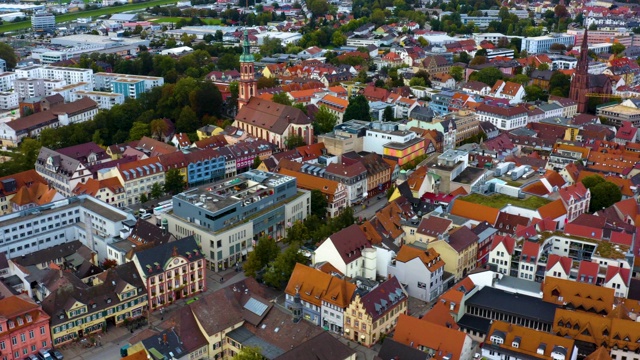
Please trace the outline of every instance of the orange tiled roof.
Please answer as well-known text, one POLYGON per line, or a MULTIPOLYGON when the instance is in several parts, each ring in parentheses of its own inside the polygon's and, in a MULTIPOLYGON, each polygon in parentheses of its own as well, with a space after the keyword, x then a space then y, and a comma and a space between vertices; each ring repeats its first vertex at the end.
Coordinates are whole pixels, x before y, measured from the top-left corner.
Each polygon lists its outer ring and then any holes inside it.
POLYGON ((291 176, 297 178, 298 187, 309 190, 313 190, 316 189, 321 191, 322 193, 330 196, 331 200, 336 193, 339 183, 335 181, 317 177, 307 174, 286 169, 280 169, 279 172, 281 174, 291 176))
POLYGON ((566 358, 572 358, 572 353, 574 350, 574 340, 556 335, 522 326, 514 325, 501 321, 493 321, 485 339, 485 345, 492 347, 498 346, 503 349, 520 354, 526 358, 532 358, 547 359, 551 358, 551 354, 559 346, 566 350, 566 358), (502 338, 503 343, 499 345, 492 343, 491 336, 498 336, 502 338), (538 353, 541 343, 547 346, 542 350, 543 354, 538 353), (517 347, 513 346, 514 341, 518 343, 517 347))
POLYGON ((88 179, 86 183, 82 184, 78 184, 74 190, 74 194, 87 194, 95 197, 101 189, 106 188, 110 189, 114 193, 119 193, 124 191, 124 187, 122 185, 120 181, 117 177, 114 177, 101 180, 91 179, 93 178, 88 179))
POLYGON ((432 248, 425 250, 420 249, 412 246, 405 245, 401 247, 401 248, 396 257, 396 261, 399 261, 405 263, 410 261, 418 257, 422 262, 429 270, 429 271, 433 272, 439 268, 444 266, 444 261, 440 258, 440 254, 432 248))
POLYGON ((449 327, 455 330, 459 330, 459 327, 449 312, 449 309, 445 303, 438 301, 421 319, 421 320, 429 322, 440 325, 445 327, 449 327))
POLYGON ((286 294, 293 295, 298 292, 302 300, 320 307, 323 300, 341 308, 346 308, 351 301, 354 293, 356 289, 355 285, 344 280, 308 266, 298 263, 295 267, 285 290, 286 294))
POLYGON ((43 205, 50 203, 58 192, 53 188, 51 188, 47 185, 42 183, 36 183, 28 187, 24 186, 18 189, 15 195, 11 200, 11 202, 19 206, 23 206, 29 204, 43 205))
POLYGON ((460 359, 467 335, 460 331, 433 323, 421 320, 404 314, 400 314, 398 319, 393 338, 396 341, 414 348, 423 347, 438 350, 431 359, 441 360, 450 353, 452 359, 460 359))
POLYGON ((491 224, 495 224, 499 214, 500 210, 495 208, 490 207, 485 205, 477 204, 465 201, 464 202, 464 198, 459 198, 454 201, 453 206, 451 210, 451 214, 482 222, 482 221, 486 221, 491 224))
POLYGON ((558 279, 560 278, 547 277, 542 287, 543 293, 543 300, 547 302, 556 303, 561 305, 566 304, 571 304, 573 308, 584 311, 590 311, 602 314, 607 314, 612 311, 614 302, 614 289, 599 286, 570 280, 558 279))
POLYGON ((556 219, 561 216, 567 213, 565 206, 561 199, 556 200, 551 202, 538 208, 538 212, 543 219, 546 218, 556 219))

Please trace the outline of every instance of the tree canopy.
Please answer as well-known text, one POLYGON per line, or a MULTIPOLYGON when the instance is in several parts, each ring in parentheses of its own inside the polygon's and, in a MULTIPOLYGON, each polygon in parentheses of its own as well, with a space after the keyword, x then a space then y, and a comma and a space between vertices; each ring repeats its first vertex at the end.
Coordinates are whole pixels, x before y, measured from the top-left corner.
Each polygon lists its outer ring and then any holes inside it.
POLYGON ((323 220, 326 216, 328 203, 324 194, 319 190, 315 189, 311 191, 311 210, 310 214, 314 215, 323 220))
POLYGON ((178 169, 169 169, 165 174, 164 192, 168 194, 174 195, 184 191, 185 187, 186 187, 186 183, 183 176, 178 169))
POLYGON ((371 120, 369 103, 367 99, 362 95, 358 95, 349 99, 349 104, 346 109, 343 118, 343 122, 354 119, 367 121, 371 120))
POLYGON ((334 114, 325 106, 320 106, 319 110, 315 115, 313 126, 314 126, 314 134, 322 134, 327 133, 332 131, 336 125, 338 120, 338 116, 334 114))
POLYGON ((591 191, 591 196, 589 210, 591 212, 599 211, 609 207, 621 200, 622 196, 620 188, 615 184, 606 180, 602 177, 598 175, 586 176, 582 181, 583 185, 591 191))
POLYGON ((264 236, 259 239, 252 252, 250 252, 243 267, 247 276, 256 277, 257 273, 265 267, 269 262, 277 257, 280 251, 278 246, 273 238, 264 236))

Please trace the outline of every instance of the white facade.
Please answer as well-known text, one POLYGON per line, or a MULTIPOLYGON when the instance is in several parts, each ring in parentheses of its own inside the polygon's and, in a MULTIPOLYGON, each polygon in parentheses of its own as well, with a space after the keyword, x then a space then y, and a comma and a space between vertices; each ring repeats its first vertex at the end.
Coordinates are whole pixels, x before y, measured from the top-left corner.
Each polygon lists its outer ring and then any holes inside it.
POLYGON ((8 110, 10 109, 14 109, 18 108, 19 103, 18 102, 18 94, 14 92, 0 92, 0 109, 8 110))
POLYGON ((444 272, 444 263, 439 267, 435 271, 431 272, 418 256, 407 262, 403 262, 395 260, 388 265, 388 273, 398 278, 410 296, 428 302, 434 300, 442 293, 443 287, 442 276, 444 272))
POLYGON ((509 116, 500 114, 493 112, 488 112, 477 109, 476 113, 477 113, 479 121, 488 121, 501 130, 512 130, 521 127, 526 126, 528 117, 527 112, 523 110, 522 112, 509 116))
POLYGON ((603 286, 609 288, 614 289, 616 297, 626 298, 628 295, 628 291, 629 289, 627 284, 619 273, 610 279, 603 284, 603 286))
MULTIPOLYGON (((354 278, 358 276, 365 276, 365 257, 361 255, 346 263, 332 242, 327 239, 316 249, 313 255, 313 264, 327 261, 347 277, 354 278)), ((375 280, 375 259, 374 262, 374 278, 375 280)))
POLYGON ((409 131, 384 131, 373 129, 367 129, 365 136, 363 139, 363 151, 376 153, 379 154, 383 154, 383 146, 390 142, 394 142, 405 143, 417 137, 416 133, 409 131))
POLYGON ((76 100, 74 93, 77 91, 88 91, 92 90, 92 83, 80 82, 78 83, 72 83, 68 85, 61 87, 55 88, 51 90, 52 95, 59 94, 63 97, 66 103, 71 102, 76 100))
POLYGON ((501 84, 492 95, 492 96, 497 98, 508 99, 510 104, 512 105, 521 103, 526 93, 523 86, 519 85, 515 94, 509 94, 504 92, 505 88, 509 85, 513 85, 513 83, 509 82, 502 81, 501 84))
POLYGON ((88 121, 93 119, 98 112, 100 110, 96 107, 85 111, 74 113, 62 113, 58 114, 58 119, 61 125, 68 125, 74 123, 79 123, 88 121))
POLYGON ((159 77, 145 76, 111 73, 100 72, 93 75, 93 85, 95 90, 104 90, 108 89, 111 90, 113 89, 112 82, 115 80, 127 79, 138 80, 143 80, 144 82, 145 91, 148 91, 155 87, 164 85, 164 77, 159 77))
POLYGON ((0 75, 0 91, 6 92, 14 88, 14 82, 16 78, 16 74, 13 72, 5 72, 1 74, 0 75))
POLYGON ((18 78, 30 78, 51 79, 64 80, 68 84, 72 84, 82 82, 93 83, 93 69, 87 69, 53 66, 41 66, 35 65, 22 68, 17 68, 15 72, 18 78))
POLYGON ((566 34, 555 34, 551 36, 547 35, 543 36, 524 38, 522 40, 521 51, 526 50, 528 54, 532 54, 543 53, 548 52, 552 44, 561 44, 567 46, 567 47, 575 45, 575 36, 566 34))
POLYGON ((495 265, 499 273, 506 275, 510 275, 511 262, 511 258, 512 254, 509 253, 503 242, 500 242, 495 248, 490 251, 489 256, 489 263, 495 265))
POLYGON ((90 91, 82 90, 77 90, 71 94, 72 101, 78 100, 84 97, 88 97, 97 103, 100 109, 111 109, 115 105, 124 104, 124 96, 123 94, 107 92, 90 91))
POLYGON ((570 274, 566 272, 562 265, 560 261, 558 261, 550 268, 546 271, 545 276, 546 277, 553 277, 568 280, 570 274))
POLYGON ((49 205, 9 214, 0 217, 0 252, 6 252, 9 257, 16 257, 74 240, 79 240, 85 245, 98 253, 98 259, 102 261, 107 258, 106 245, 118 235, 123 226, 122 222, 126 220, 134 220, 134 216, 87 195, 83 195, 62 200, 49 205))
POLYGON ((67 84, 65 80, 59 79, 42 79, 42 80, 44 87, 44 96, 50 96, 54 94, 54 90, 57 89, 65 87, 67 84))

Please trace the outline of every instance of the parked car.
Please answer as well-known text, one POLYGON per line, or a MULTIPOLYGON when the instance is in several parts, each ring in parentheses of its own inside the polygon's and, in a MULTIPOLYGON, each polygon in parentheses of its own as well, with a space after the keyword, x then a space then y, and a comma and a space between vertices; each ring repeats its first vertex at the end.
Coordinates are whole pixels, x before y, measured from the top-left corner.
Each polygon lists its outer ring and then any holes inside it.
POLYGON ((53 357, 49 354, 49 350, 51 349, 45 348, 41 349, 40 349, 38 353, 38 358, 39 356, 40 360, 54 360, 53 357))
POLYGON ((53 357, 54 360, 63 360, 64 356, 63 355, 60 351, 52 349, 53 350, 49 350, 49 354, 53 357))

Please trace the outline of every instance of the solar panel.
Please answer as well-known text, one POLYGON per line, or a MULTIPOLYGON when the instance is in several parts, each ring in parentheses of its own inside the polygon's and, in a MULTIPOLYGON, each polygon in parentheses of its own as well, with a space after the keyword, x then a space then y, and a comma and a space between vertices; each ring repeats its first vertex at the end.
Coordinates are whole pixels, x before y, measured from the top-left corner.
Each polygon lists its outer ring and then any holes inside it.
POLYGON ((244 308, 259 316, 262 316, 267 309, 269 305, 264 304, 253 298, 250 298, 244 306, 244 308))

